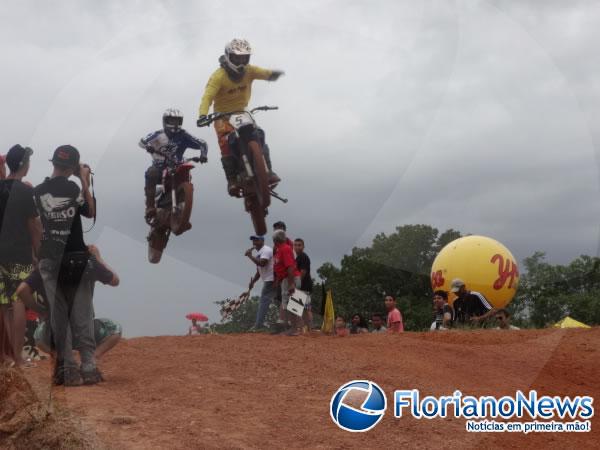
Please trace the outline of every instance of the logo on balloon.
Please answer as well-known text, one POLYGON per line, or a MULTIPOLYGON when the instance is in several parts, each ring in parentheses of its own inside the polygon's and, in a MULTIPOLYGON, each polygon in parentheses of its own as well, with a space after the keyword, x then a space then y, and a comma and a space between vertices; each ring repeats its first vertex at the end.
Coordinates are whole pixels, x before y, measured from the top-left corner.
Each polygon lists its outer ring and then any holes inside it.
POLYGON ((517 264, 509 258, 506 259, 506 264, 504 263, 505 259, 501 254, 496 254, 492 257, 491 261, 494 265, 498 261, 498 273, 499 277, 495 281, 493 285, 494 289, 498 290, 504 288, 506 281, 510 279, 509 283, 507 287, 510 289, 512 288, 516 278, 518 279, 519 275, 517 264))
POLYGON ((365 432, 373 428, 382 418, 385 412, 387 405, 387 400, 383 391, 376 383, 366 380, 354 380, 339 388, 331 398, 330 407, 330 415, 335 424, 346 431, 355 432, 365 432), (355 395, 363 399, 359 407, 353 406, 350 401, 355 395))
POLYGON ((434 290, 440 287, 444 286, 445 280, 442 273, 442 269, 432 273, 431 278, 432 286, 434 290))

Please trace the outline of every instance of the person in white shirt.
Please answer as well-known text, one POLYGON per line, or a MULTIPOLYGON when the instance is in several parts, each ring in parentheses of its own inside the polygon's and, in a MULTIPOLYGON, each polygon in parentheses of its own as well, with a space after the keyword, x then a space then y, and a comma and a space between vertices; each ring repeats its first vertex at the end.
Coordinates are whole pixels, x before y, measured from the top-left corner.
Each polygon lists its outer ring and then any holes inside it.
POLYGON ((273 252, 272 248, 264 244, 264 236, 258 236, 254 235, 249 238, 253 243, 253 247, 249 249, 245 252, 245 256, 249 258, 256 266, 256 273, 252 278, 249 285, 249 292, 252 290, 256 282, 261 279, 263 283, 263 287, 261 293, 260 300, 255 323, 251 330, 257 330, 265 327, 265 320, 269 307, 275 296, 273 265, 273 252), (252 254, 255 250, 255 255, 252 254))

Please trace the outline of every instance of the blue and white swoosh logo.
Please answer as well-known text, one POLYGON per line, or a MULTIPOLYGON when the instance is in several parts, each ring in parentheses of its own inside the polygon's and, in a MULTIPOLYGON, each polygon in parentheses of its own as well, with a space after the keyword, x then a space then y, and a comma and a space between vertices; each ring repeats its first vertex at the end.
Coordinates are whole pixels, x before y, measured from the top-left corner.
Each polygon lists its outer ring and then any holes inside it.
POLYGON ((373 428, 382 418, 385 412, 387 405, 387 400, 383 391, 376 383, 366 380, 354 380, 339 388, 332 397, 330 404, 330 414, 333 421, 341 428, 347 431, 354 432, 364 432, 373 428), (345 403, 346 396, 353 391, 361 391, 367 393, 366 398, 360 408, 358 409, 345 403))

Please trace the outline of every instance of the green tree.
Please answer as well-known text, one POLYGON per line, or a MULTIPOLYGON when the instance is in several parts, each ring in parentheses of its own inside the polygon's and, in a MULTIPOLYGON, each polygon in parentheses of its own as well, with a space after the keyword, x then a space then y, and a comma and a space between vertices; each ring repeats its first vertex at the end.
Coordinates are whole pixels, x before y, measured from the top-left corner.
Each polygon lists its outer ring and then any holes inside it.
MULTIPOLYGON (((254 324, 256 319, 256 315, 258 310, 259 300, 259 296, 253 296, 241 305, 240 308, 233 312, 231 316, 219 324, 213 324, 213 330, 219 333, 239 333, 248 331, 254 324)), ((276 306, 272 304, 267 314, 266 321, 268 323, 273 323, 277 317, 277 310, 276 306)), ((222 300, 215 302, 220 308, 226 301, 222 300)))
POLYGON ((396 297, 398 306, 403 314, 406 329, 417 330, 428 328, 431 321, 431 295, 430 272, 433 261, 439 250, 448 243, 459 237, 460 233, 454 230, 448 230, 440 235, 437 229, 423 224, 399 226, 390 236, 382 233, 375 236, 371 246, 364 248, 354 248, 350 255, 343 256, 339 268, 331 263, 325 263, 317 271, 319 277, 323 279, 328 289, 332 289, 336 314, 341 315, 348 319, 355 313, 359 313, 368 318, 375 312, 385 312, 383 298, 387 293, 396 297))
POLYGON ((567 315, 589 324, 599 324, 600 288, 600 259, 584 255, 577 258, 567 265, 553 265, 547 262, 544 253, 538 251, 523 261, 524 270, 521 275, 518 293, 510 307, 517 318, 523 323, 529 323, 536 327, 544 327, 556 322, 567 315))

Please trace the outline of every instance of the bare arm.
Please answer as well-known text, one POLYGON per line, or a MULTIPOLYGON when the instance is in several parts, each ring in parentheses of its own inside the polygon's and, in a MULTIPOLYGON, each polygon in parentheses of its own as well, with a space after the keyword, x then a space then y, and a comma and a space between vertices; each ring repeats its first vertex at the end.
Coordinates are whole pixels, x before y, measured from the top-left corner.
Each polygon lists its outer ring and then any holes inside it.
POLYGON ((40 245, 42 234, 42 226, 41 221, 39 217, 35 217, 27 219, 27 227, 30 237, 32 245, 33 256, 36 258, 39 253, 40 245))
POLYGON ((81 181, 82 187, 82 192, 84 200, 88 206, 86 217, 91 218, 95 217, 95 211, 96 205, 90 190, 90 176, 91 172, 89 167, 81 165, 79 177, 81 181))
POLYGON ((260 277, 260 273, 259 275, 258 269, 255 274, 251 280, 249 286, 249 290, 250 292, 253 288, 255 284, 259 279, 260 277))
POLYGON ((48 311, 43 308, 40 304, 36 302, 33 296, 33 291, 29 285, 25 282, 21 282, 18 287, 16 291, 16 295, 23 303, 26 307, 36 312, 42 316, 47 318, 48 311))
POLYGON ((287 269, 288 285, 288 293, 291 294, 295 291, 295 277, 294 270, 293 266, 289 266, 287 269))
POLYGON ((269 260, 265 259, 261 259, 257 258, 252 255, 252 250, 254 249, 249 249, 245 252, 245 256, 249 258, 252 262, 258 266, 263 267, 264 267, 268 264, 269 260))
POLYGON ((399 321, 397 322, 392 323, 390 328, 388 328, 388 331, 394 333, 400 333, 401 329, 401 322, 399 321))
POLYGON ((88 250, 91 254, 95 256, 97 262, 106 268, 110 272, 112 273, 112 278, 107 284, 114 287, 118 286, 120 283, 120 279, 116 272, 104 261, 100 255, 99 249, 94 245, 89 245, 88 250))
POLYGON ((443 314, 443 323, 442 325, 447 328, 451 327, 450 326, 452 321, 452 317, 451 313, 447 312, 443 314))
POLYGON ((497 310, 496 308, 492 308, 489 310, 484 314, 480 316, 475 316, 471 317, 471 320, 475 322, 481 322, 486 320, 495 314, 497 310))

